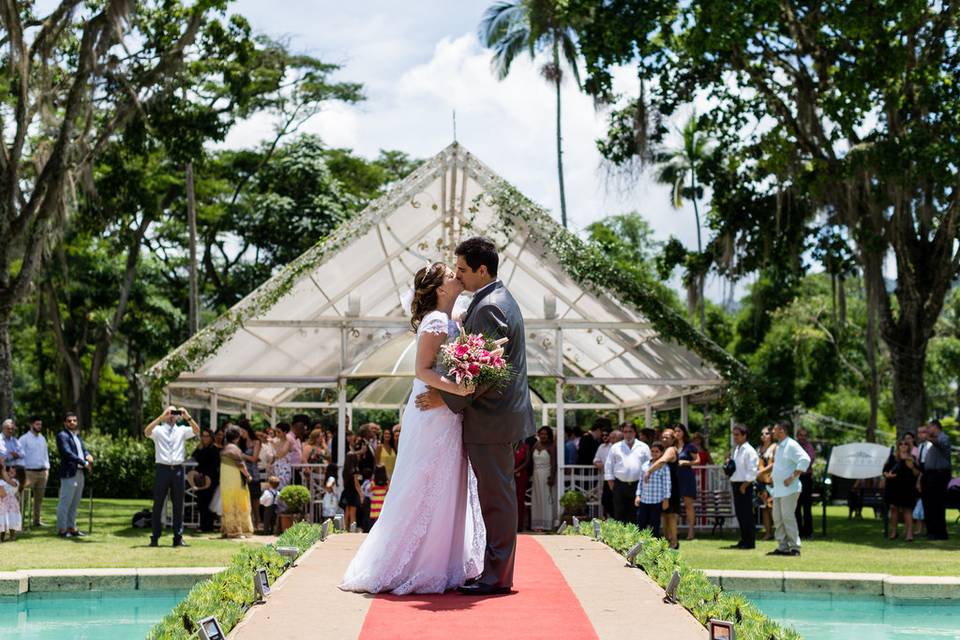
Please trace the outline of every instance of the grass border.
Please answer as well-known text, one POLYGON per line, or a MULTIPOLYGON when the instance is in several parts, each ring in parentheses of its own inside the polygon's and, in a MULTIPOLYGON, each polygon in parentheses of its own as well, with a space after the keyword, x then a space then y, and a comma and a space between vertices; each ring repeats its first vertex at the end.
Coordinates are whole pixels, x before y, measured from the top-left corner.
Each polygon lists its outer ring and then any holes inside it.
POLYGON ((280 546, 296 547, 301 555, 320 539, 321 526, 305 523, 297 523, 282 534, 274 544, 251 549, 244 549, 235 554, 226 569, 195 585, 181 602, 147 633, 146 640, 187 640, 196 637, 197 621, 208 616, 216 616, 225 633, 229 633, 241 620, 254 601, 253 576, 255 568, 265 567, 273 584, 286 568, 286 561, 275 549, 280 546))
MULTIPOLYGON (((635 564, 664 589, 669 582, 676 568, 680 574, 680 582, 676 593, 677 599, 704 627, 711 618, 735 622, 737 640, 802 640, 800 634, 792 628, 785 628, 765 615, 743 595, 733 592, 726 592, 711 582, 702 571, 689 566, 682 557, 679 551, 671 550, 666 540, 653 537, 648 530, 641 531, 633 524, 625 524, 609 519, 601 522, 601 541, 623 556, 638 542, 643 542, 642 549, 635 559, 635 564)), ((580 522, 579 531, 568 527, 566 535, 584 535, 593 538, 593 526, 590 521, 580 522)))

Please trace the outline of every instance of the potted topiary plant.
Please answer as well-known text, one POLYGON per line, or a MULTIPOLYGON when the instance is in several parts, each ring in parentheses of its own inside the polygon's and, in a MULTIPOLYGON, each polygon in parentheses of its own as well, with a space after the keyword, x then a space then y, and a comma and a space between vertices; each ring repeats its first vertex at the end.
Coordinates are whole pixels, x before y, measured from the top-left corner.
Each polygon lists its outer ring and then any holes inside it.
POLYGON ((303 520, 305 511, 310 499, 310 495, 307 488, 299 485, 288 485, 282 489, 279 495, 279 499, 285 504, 286 511, 280 514, 279 521, 281 532, 289 528, 295 522, 303 520))
POLYGON ((560 502, 563 512, 563 520, 569 524, 572 523, 572 517, 575 516, 581 518, 587 515, 587 498, 583 493, 574 489, 566 491, 561 497, 560 502))

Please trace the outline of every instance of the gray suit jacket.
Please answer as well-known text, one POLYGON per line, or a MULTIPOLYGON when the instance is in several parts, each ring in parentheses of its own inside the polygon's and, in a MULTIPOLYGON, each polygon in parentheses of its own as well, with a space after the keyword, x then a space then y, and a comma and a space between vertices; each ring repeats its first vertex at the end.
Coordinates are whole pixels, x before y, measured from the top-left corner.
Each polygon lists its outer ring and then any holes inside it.
POLYGON ((480 333, 495 339, 506 337, 510 339, 504 347, 505 356, 512 369, 512 378, 503 390, 480 389, 472 396, 465 397, 441 392, 444 401, 452 411, 463 414, 464 443, 471 444, 515 443, 536 433, 533 409, 530 400, 527 376, 525 333, 521 312, 515 300, 503 284, 497 281, 492 287, 475 296, 464 317, 463 323, 466 333, 480 333))

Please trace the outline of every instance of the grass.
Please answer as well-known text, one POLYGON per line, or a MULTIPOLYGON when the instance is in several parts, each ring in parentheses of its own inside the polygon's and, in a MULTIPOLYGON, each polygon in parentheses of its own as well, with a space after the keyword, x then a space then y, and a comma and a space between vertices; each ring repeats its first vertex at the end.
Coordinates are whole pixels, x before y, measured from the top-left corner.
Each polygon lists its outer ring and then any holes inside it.
MULTIPOLYGON (((152 505, 149 500, 111 499, 94 499, 93 531, 85 538, 63 539, 56 535, 56 498, 47 498, 43 504, 42 520, 49 526, 19 533, 15 542, 0 544, 0 571, 46 568, 103 568, 225 566, 236 553, 244 548, 256 548, 255 538, 248 543, 219 539, 219 534, 186 532, 185 539, 190 546, 186 548, 171 548, 172 536, 167 528, 158 548, 149 548, 150 530, 133 528, 131 522, 133 514, 152 505)), ((89 502, 84 500, 78 519, 78 529, 88 531, 89 502)))
POLYGON ((896 575, 955 576, 958 572, 958 554, 944 553, 960 551, 960 529, 954 523, 957 516, 957 510, 948 511, 947 518, 951 539, 947 541, 928 541, 921 536, 911 543, 902 540, 903 530, 900 526, 900 539, 891 541, 883 538, 881 519, 874 519, 872 509, 865 507, 862 520, 848 520, 846 507, 838 506, 827 507, 827 537, 821 537, 821 512, 818 504, 814 509, 815 523, 814 539, 803 541, 801 557, 782 557, 764 555, 776 547, 775 541, 758 541, 756 550, 746 551, 723 548, 737 541, 737 535, 731 531, 722 537, 699 534, 699 538, 690 542, 681 539, 680 549, 689 566, 701 569, 778 570, 882 573, 896 575))

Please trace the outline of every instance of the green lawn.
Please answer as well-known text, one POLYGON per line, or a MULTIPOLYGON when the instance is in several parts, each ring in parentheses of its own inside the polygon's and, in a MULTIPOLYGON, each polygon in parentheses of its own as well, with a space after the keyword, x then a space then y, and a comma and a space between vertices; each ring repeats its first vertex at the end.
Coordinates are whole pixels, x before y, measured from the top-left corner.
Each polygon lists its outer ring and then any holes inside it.
MULTIPOLYGON (((172 536, 167 529, 158 548, 149 548, 150 530, 131 528, 130 523, 134 513, 151 505, 149 500, 94 499, 93 532, 85 538, 61 539, 56 534, 56 498, 47 498, 44 502, 43 521, 49 526, 20 533, 15 542, 0 544, 0 571, 36 568, 99 568, 222 566, 246 544, 254 544, 255 538, 249 543, 220 539, 217 534, 194 534, 188 530, 185 537, 190 547, 172 549, 172 536)), ((81 531, 88 531, 89 502, 84 499, 77 525, 81 531)))
POLYGON ((882 538, 882 520, 873 518, 872 508, 864 508, 864 520, 848 520, 846 507, 829 507, 827 517, 827 537, 821 537, 821 512, 818 504, 815 508, 815 539, 803 541, 801 557, 766 556, 777 544, 773 541, 758 541, 756 550, 745 551, 722 548, 736 541, 736 534, 726 533, 723 538, 701 534, 699 539, 688 542, 681 539, 680 550, 684 558, 695 567, 705 569, 780 570, 884 573, 898 575, 954 576, 960 574, 960 530, 954 523, 957 515, 957 510, 947 511, 950 541, 931 542, 921 537, 910 543, 901 539, 890 541, 882 538))

